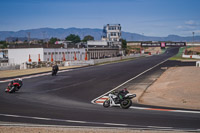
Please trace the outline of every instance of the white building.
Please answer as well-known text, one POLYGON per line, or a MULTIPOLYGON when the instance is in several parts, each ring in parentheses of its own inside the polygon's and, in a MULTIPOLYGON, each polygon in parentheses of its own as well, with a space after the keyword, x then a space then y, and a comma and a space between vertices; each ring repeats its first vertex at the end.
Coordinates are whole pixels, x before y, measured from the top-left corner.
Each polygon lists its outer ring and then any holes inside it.
POLYGON ((116 47, 121 48, 121 25, 119 24, 107 24, 105 27, 104 25, 102 39, 100 40, 91 41, 87 41, 87 44, 90 48, 90 46, 92 47, 97 46, 97 47, 99 46, 104 47, 108 46, 106 47, 116 47))
POLYGON ((108 42, 107 41, 99 40, 90 40, 92 41, 87 41, 87 45, 90 46, 108 46, 108 42))
POLYGON ((121 25, 119 24, 106 24, 108 25, 104 26, 102 40, 110 41, 115 42, 119 42, 121 38, 121 25))
POLYGON ((76 49, 78 48, 72 48, 68 49, 62 48, 19 48, 17 49, 8 49, 8 56, 9 64, 20 64, 28 62, 38 62, 40 58, 40 61, 45 61, 49 62, 56 61, 63 61, 64 57, 66 61, 80 60, 84 60, 86 55, 86 52, 84 48, 76 49))

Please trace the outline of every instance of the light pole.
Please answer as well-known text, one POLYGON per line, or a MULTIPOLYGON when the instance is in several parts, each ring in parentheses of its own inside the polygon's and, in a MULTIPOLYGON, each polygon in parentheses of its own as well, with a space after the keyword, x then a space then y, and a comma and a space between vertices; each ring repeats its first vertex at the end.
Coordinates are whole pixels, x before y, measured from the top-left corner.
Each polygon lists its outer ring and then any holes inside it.
POLYGON ((194 56, 194 36, 195 32, 192 32, 193 36, 193 52, 192 52, 194 56))

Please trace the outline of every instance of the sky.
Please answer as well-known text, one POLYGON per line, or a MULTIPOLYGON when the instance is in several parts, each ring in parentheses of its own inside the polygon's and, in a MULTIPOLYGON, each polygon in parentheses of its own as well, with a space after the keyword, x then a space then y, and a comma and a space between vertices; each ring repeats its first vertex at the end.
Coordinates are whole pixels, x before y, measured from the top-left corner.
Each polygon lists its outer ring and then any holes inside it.
POLYGON ((0 31, 15 31, 39 28, 43 28, 47 27, 52 28, 69 28, 73 27, 80 28, 95 28, 102 29, 104 25, 109 24, 121 24, 122 28, 122 31, 141 34, 147 36, 153 36, 164 37, 169 35, 192 36, 193 31, 196 35, 200 35, 200 0, 0 0, 0 31))

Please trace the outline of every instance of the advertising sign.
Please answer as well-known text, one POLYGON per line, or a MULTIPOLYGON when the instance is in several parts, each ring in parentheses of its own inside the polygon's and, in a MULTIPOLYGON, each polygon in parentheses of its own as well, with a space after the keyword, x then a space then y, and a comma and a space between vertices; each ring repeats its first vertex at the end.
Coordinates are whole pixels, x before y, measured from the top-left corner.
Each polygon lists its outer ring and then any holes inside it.
POLYGON ((161 47, 165 47, 165 42, 161 42, 161 47))
POLYGON ((181 47, 186 46, 186 43, 184 42, 141 42, 141 47, 181 47))
POLYGON ((141 47, 160 47, 161 45, 161 43, 157 42, 141 42, 141 47))
POLYGON ((179 47, 186 46, 186 43, 184 42, 167 42, 165 43, 166 47, 179 47))

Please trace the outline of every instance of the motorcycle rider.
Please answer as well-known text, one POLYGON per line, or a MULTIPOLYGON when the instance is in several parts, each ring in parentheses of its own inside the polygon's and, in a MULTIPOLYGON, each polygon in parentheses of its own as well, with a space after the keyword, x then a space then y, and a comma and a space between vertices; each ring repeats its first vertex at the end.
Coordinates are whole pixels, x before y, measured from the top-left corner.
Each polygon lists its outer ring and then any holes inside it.
POLYGON ((58 72, 59 68, 56 62, 55 64, 52 68, 52 76, 56 75, 54 76, 56 76, 57 72, 58 72))
POLYGON ((6 88, 5 92, 10 92, 12 87, 16 84, 17 84, 16 91, 17 91, 22 87, 23 83, 21 78, 19 78, 14 80, 13 80, 9 83, 7 88, 6 88))
POLYGON ((122 99, 126 96, 125 95, 129 93, 127 89, 128 88, 125 88, 123 89, 117 93, 117 98, 115 100, 117 104, 120 100, 124 100, 122 99))

